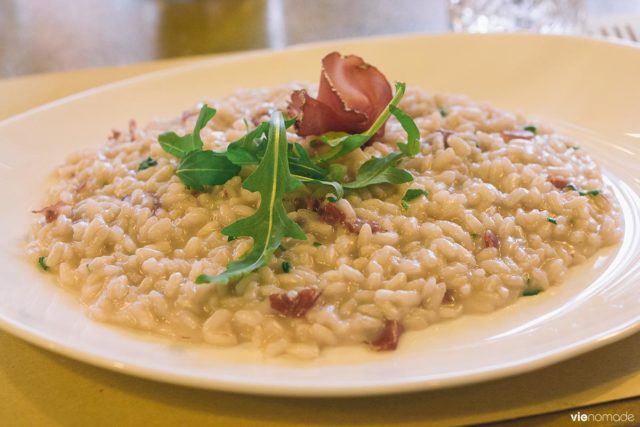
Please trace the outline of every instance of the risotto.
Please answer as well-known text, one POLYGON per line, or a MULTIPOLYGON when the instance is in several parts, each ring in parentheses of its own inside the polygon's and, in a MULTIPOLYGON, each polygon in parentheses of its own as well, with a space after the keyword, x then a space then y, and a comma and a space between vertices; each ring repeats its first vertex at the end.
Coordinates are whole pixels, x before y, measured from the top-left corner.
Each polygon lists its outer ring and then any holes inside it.
MULTIPOLYGON (((398 106, 413 119, 420 133, 420 152, 397 163, 414 177, 412 181, 398 184, 378 184, 346 191, 343 197, 318 200, 307 186, 285 194, 286 215, 303 230, 307 240, 284 237, 266 265, 229 284, 197 284, 196 280, 201 274, 217 275, 251 248, 251 237, 230 238, 222 233, 223 228, 256 212, 261 195, 241 187, 248 174, 246 168, 223 184, 199 192, 187 187, 176 174, 178 159, 164 151, 158 142, 159 134, 171 130, 181 135, 193 130, 199 109, 194 107, 179 118, 139 127, 132 121, 127 131, 114 131, 100 148, 74 153, 55 172, 57 181, 49 188, 47 206, 35 217, 27 250, 34 263, 56 276, 62 286, 76 291, 92 319, 224 347, 249 342, 271 356, 285 354, 312 359, 325 347, 366 343, 378 350, 393 349, 402 331, 423 329, 433 323, 471 313, 487 313, 561 282, 569 267, 583 262, 600 248, 617 242, 621 234, 618 207, 612 194, 604 186, 598 166, 578 145, 543 124, 455 95, 434 95, 410 86, 398 106)), ((222 151, 275 110, 285 110, 291 90, 304 88, 313 93, 316 87, 304 82, 271 89, 241 90, 221 100, 208 101, 217 112, 200 133, 206 150, 222 151)), ((384 136, 342 158, 346 181, 353 180, 360 166, 373 157, 390 155, 406 137, 400 122, 393 116, 387 123, 384 136)), ((314 137, 301 137, 289 129, 288 142, 298 142, 312 155, 323 148, 314 137)))

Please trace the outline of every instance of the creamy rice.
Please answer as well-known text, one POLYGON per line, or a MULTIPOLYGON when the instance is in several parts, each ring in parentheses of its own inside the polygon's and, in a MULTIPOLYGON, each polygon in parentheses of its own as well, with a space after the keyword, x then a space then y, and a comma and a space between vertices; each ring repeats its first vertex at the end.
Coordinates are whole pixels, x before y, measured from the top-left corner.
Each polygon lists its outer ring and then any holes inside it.
MULTIPOLYGON (((223 347, 249 341, 269 355, 287 353, 300 358, 314 358, 323 347, 371 342, 381 333, 387 320, 398 320, 406 330, 422 329, 435 322, 468 313, 491 312, 516 300, 527 286, 543 290, 562 281, 569 267, 580 263, 602 247, 616 243, 622 234, 615 197, 604 187, 598 165, 574 142, 535 122, 537 134, 533 139, 505 138, 503 132, 520 129, 529 124, 524 117, 473 102, 462 96, 432 95, 411 86, 399 106, 414 118, 423 138, 422 153, 400 163, 416 177, 413 182, 400 185, 379 185, 348 193, 337 204, 346 217, 378 222, 381 230, 374 233, 367 223, 358 232, 322 220, 315 211, 296 207, 295 199, 308 197, 305 189, 289 195, 289 216, 306 231, 307 241, 286 239, 267 267, 242 278, 236 285, 195 285, 194 281, 199 274, 217 274, 251 247, 251 239, 241 238, 230 242, 220 233, 224 227, 255 212, 260 196, 242 189, 240 176, 203 194, 186 189, 174 172, 179 161, 163 151, 156 140, 163 131, 192 132, 198 109, 194 108, 175 121, 153 123, 147 127, 115 133, 101 148, 75 153, 56 171, 57 182, 49 189, 48 204, 60 203, 60 215, 49 224, 41 214, 35 217, 27 250, 35 265, 41 255, 62 286, 77 291, 91 318, 223 347), (315 287, 323 292, 314 307, 302 318, 286 318, 270 308, 269 295, 315 287), (595 198, 557 189, 547 177, 566 177, 579 188, 604 190, 595 198), (425 189, 430 196, 417 198, 404 210, 400 201, 408 188, 425 189), (138 164, 150 155, 158 165, 138 172, 138 164), (487 229, 499 239, 499 249, 485 243, 487 229), (452 131, 445 143, 441 128, 452 131), (292 267, 288 273, 282 271, 285 260, 292 267)), ((300 84, 268 90, 242 90, 223 100, 208 102, 219 111, 202 133, 206 149, 220 150, 246 132, 246 121, 266 120, 271 109, 285 109, 289 93, 300 84)), ((405 135, 397 120, 391 118, 384 139, 343 158, 350 177, 370 156, 390 154, 405 135)), ((307 139, 301 141, 309 151, 315 150, 307 139)), ((291 132, 289 141, 301 140, 291 132)))

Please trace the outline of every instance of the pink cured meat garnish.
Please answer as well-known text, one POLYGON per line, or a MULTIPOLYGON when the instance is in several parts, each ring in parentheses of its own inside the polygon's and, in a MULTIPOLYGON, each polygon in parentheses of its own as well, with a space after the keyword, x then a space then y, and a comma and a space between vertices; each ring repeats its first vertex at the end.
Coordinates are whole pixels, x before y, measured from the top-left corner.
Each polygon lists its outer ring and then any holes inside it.
MULTIPOLYGON (((385 76, 375 67, 364 62, 363 58, 353 55, 342 56, 337 52, 333 52, 323 57, 319 89, 317 98, 313 98, 304 90, 294 91, 291 95, 291 100, 288 107, 288 113, 297 118, 295 125, 299 136, 318 135, 332 131, 342 131, 350 133, 360 133, 366 131, 383 111, 393 96, 391 87, 385 76)), ((379 137, 384 134, 384 125, 375 136, 379 137)))
POLYGON ((352 220, 348 220, 344 212, 341 211, 335 204, 330 202, 324 203, 317 199, 312 199, 310 208, 315 212, 318 213, 321 219, 326 223, 332 225, 343 224, 351 233, 359 233, 362 228, 365 224, 369 224, 372 233, 376 233, 382 230, 380 226, 376 221, 365 220, 357 218, 352 220))
POLYGON ((306 288, 299 291, 292 296, 285 292, 285 293, 274 294, 270 295, 270 305, 272 309, 287 317, 299 318, 302 317, 313 307, 320 296, 321 292, 317 289, 313 288, 306 288))
POLYGON ((499 249, 500 247, 500 240, 498 236, 492 231, 490 230, 486 230, 483 236, 484 243, 486 248, 495 248, 499 249))
POLYGON ((59 217, 60 211, 66 204, 60 200, 59 202, 41 209, 39 210, 33 210, 32 213, 36 214, 41 213, 43 214, 47 223, 53 222, 59 217))
POLYGON ((548 176, 547 181, 551 183, 556 188, 561 190, 565 188, 569 183, 569 179, 565 177, 559 176, 548 176))
POLYGON ((399 341, 400 336, 404 330, 402 326, 399 321, 395 320, 386 320, 385 323, 384 328, 379 336, 375 340, 371 342, 373 348, 378 351, 391 351, 396 349, 399 341))

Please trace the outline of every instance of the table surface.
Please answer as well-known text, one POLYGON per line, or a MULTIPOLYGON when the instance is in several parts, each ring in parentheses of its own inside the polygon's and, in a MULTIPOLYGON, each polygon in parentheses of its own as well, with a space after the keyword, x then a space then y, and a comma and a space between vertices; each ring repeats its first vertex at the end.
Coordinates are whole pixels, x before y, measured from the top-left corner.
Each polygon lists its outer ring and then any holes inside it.
MULTIPOLYGON (((448 30, 447 0, 0 0, 0 78, 53 71, 128 64, 159 59, 260 48, 278 48, 288 45, 329 39, 412 32, 440 32, 448 30)), ((624 13, 640 14, 640 0, 584 0, 590 17, 624 13)))
MULTIPOLYGON (((124 376, 77 362, 32 346, 0 331, 0 424, 19 425, 84 425, 204 423, 222 425, 396 425, 453 424, 506 421, 500 425, 570 425, 570 414, 590 404, 582 413, 631 413, 640 421, 640 334, 566 362, 525 375, 462 388, 395 396, 355 399, 292 399, 257 397, 190 389, 124 376)), ((0 77, 14 77, 0 81, 0 99, 11 102, 0 102, 0 119, 81 90, 147 72, 195 60, 191 55, 256 48, 273 47, 322 39, 405 32, 446 31, 446 4, 440 0, 394 0, 392 9, 387 0, 229 0, 203 1, 117 0, 0 0, 0 77), (15 78, 25 74, 134 63, 173 57, 185 57, 119 67, 100 68, 15 78)), ((615 13, 619 7, 640 11, 640 1, 588 2, 590 9, 615 13)))

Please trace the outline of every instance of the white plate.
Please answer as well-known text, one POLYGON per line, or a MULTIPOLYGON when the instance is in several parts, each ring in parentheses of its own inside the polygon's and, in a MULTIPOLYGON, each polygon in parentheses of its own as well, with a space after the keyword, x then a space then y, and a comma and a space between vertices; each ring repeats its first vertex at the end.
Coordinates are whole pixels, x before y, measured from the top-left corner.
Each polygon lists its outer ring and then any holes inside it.
POLYGON ((577 38, 527 36, 444 36, 399 37, 326 43, 282 51, 249 53, 209 60, 103 87, 50 104, 0 123, 0 237, 0 325, 8 331, 38 345, 87 362, 129 374, 193 386, 251 393, 294 395, 363 395, 427 389, 463 384, 510 375, 548 365, 629 335, 640 328, 640 121, 640 49, 577 38), (622 245, 600 252, 589 264, 573 271, 565 284, 535 297, 527 298, 491 315, 466 317, 405 335, 396 353, 372 353, 362 347, 329 350, 314 362, 297 362, 287 359, 263 360, 258 353, 245 347, 224 349, 177 343, 96 323, 85 318, 80 305, 24 259, 23 249, 32 209, 41 205, 47 174, 74 149, 101 144, 112 127, 123 128, 132 116, 143 122, 154 116, 173 117, 200 99, 227 94, 235 88, 273 85, 295 79, 317 80, 320 58, 331 49, 360 54, 383 70, 389 78, 435 91, 459 92, 493 104, 539 117, 582 139, 582 146, 598 159, 623 208, 625 233, 622 245))

